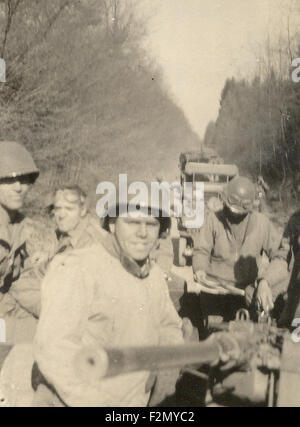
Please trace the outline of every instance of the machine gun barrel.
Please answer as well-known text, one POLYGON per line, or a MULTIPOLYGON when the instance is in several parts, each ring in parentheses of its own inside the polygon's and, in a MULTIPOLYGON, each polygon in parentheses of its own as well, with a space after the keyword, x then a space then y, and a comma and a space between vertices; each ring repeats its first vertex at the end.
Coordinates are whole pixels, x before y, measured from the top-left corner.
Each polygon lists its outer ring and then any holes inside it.
POLYGON ((144 347, 96 349, 88 348, 81 351, 76 357, 75 364, 78 373, 82 378, 89 379, 93 381, 104 378, 118 375, 135 371, 151 371, 179 367, 186 365, 196 365, 211 364, 218 361, 223 358, 227 360, 231 358, 238 358, 240 354, 238 342, 228 333, 215 334, 205 341, 199 343, 167 346, 154 346, 144 347))

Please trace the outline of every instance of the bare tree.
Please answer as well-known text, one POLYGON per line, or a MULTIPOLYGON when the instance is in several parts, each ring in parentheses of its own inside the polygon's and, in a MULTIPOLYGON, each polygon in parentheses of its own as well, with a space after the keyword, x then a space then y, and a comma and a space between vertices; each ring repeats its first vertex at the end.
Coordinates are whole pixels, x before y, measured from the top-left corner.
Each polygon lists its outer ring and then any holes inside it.
POLYGON ((1 57, 3 58, 5 54, 5 52, 8 36, 12 23, 13 18, 16 13, 19 6, 22 0, 14 0, 16 1, 10 0, 4 0, 4 1, 6 8, 6 21, 4 31, 4 35, 2 43, 1 52, 1 57))

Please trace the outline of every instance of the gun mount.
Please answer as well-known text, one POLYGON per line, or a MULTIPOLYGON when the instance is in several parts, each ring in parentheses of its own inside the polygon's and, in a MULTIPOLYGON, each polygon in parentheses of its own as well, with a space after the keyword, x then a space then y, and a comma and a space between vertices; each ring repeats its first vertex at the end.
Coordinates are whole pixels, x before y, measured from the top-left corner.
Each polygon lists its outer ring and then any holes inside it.
POLYGON ((177 367, 186 367, 190 371, 195 371, 204 365, 209 367, 209 389, 214 402, 221 405, 258 406, 295 406, 300 405, 300 369, 296 363, 300 356, 300 347, 292 341, 291 336, 287 330, 277 328, 267 317, 262 316, 259 323, 252 323, 244 312, 239 312, 235 321, 227 323, 215 325, 215 332, 205 341, 174 346, 122 348, 108 349, 85 349, 79 354, 75 361, 78 373, 86 378, 102 380, 102 378, 140 370, 147 370, 152 371, 177 367))

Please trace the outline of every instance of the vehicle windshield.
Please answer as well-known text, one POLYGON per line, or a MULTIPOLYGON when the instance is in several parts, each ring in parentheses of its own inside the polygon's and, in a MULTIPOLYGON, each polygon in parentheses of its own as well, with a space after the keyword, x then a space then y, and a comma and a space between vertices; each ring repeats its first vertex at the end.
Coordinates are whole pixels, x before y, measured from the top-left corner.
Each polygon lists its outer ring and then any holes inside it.
POLYGON ((226 175, 221 175, 205 174, 207 175, 199 174, 185 174, 185 182, 212 182, 225 183, 229 181, 232 177, 230 177, 226 175))

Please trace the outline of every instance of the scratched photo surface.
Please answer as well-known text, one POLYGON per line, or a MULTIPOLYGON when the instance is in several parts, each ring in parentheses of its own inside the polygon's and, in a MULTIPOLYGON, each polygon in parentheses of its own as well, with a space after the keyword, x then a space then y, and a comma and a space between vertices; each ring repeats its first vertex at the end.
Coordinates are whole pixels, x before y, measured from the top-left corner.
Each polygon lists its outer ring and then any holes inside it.
POLYGON ((300 331, 300 0, 51 0, 0 0, 0 407, 104 407, 104 422, 197 422, 199 407, 236 406, 300 406, 299 342, 300 331))

